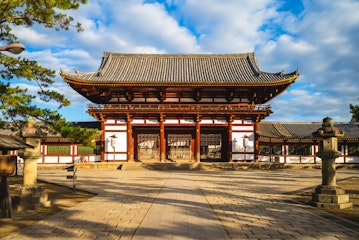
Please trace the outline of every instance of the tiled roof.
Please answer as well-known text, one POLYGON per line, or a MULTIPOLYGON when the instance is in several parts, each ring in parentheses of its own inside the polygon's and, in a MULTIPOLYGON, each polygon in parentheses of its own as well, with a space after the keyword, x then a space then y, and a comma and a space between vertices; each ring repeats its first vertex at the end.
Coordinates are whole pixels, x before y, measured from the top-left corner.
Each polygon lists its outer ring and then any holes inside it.
POLYGON ((71 83, 83 83, 95 85, 106 84, 114 84, 121 85, 125 84, 140 85, 150 84, 155 85, 192 85, 205 84, 225 86, 256 85, 276 85, 292 83, 299 75, 298 71, 286 74, 282 72, 276 73, 272 73, 262 72, 258 67, 254 53, 242 54, 174 54, 170 55, 166 54, 127 54, 105 53, 98 71, 90 72, 77 72, 71 73, 61 70, 61 74, 65 81, 71 83))
POLYGON ((20 149, 29 148, 33 148, 33 146, 27 144, 21 140, 20 140, 13 136, 7 135, 0 135, 0 148, 5 149, 13 150, 20 149))
MULTIPOLYGON (((295 138, 312 138, 312 133, 317 131, 318 129, 322 127, 322 123, 318 122, 298 123, 292 123, 270 122, 260 122, 259 125, 259 129, 257 133, 261 136, 265 137, 274 138, 288 138, 286 139, 295 138)), ((344 138, 353 139, 359 139, 359 123, 336 123, 333 125, 344 132, 344 138)))

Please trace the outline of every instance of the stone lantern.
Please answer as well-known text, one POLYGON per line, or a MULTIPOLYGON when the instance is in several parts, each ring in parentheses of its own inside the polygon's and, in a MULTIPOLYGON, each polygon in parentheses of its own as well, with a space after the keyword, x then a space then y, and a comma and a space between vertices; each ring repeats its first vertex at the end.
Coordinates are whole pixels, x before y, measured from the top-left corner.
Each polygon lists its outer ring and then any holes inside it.
POLYGON ((341 152, 337 151, 338 149, 338 137, 344 136, 344 132, 335 127, 331 118, 328 117, 323 119, 322 127, 312 134, 313 136, 319 138, 319 147, 318 151, 316 155, 322 159, 322 184, 318 186, 313 194, 311 204, 319 208, 334 209, 339 209, 352 207, 352 203, 349 202, 349 195, 345 194, 345 190, 340 187, 336 185, 336 172, 335 159, 341 156, 341 152))
POLYGON ((37 186, 37 165, 38 159, 42 157, 41 148, 40 150, 41 142, 41 137, 44 137, 45 135, 41 130, 36 127, 36 119, 29 118, 25 127, 21 130, 21 135, 26 143, 27 144, 33 146, 33 148, 27 148, 20 152, 19 151, 19 156, 24 159, 23 176, 23 185, 17 189, 16 203, 18 206, 18 210, 27 209, 33 209, 40 206, 45 206, 49 205, 48 197, 47 194, 43 188, 37 186))

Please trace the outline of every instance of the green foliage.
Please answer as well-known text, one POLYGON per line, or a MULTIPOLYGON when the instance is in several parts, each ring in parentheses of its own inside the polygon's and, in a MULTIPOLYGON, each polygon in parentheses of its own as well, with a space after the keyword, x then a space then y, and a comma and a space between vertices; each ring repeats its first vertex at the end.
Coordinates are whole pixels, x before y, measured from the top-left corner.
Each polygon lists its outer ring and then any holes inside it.
POLYGON ((351 104, 349 105, 350 109, 350 113, 352 114, 351 122, 359 122, 359 105, 355 105, 351 104))
POLYGON ((72 139, 74 143, 75 142, 79 142, 83 144, 84 146, 88 146, 94 148, 95 148, 95 143, 94 138, 95 140, 96 135, 98 135, 98 130, 96 129, 91 129, 83 128, 79 126, 74 126, 73 124, 66 122, 66 120, 62 118, 61 118, 52 125, 52 129, 57 132, 61 133, 62 137, 72 139))
MULTIPOLYGON (((70 101, 61 94, 49 89, 54 83, 55 71, 41 66, 35 61, 24 58, 22 58, 20 54, 17 58, 0 52, 0 112, 2 116, 0 119, 0 126, 3 126, 3 120, 13 122, 12 127, 19 128, 23 125, 27 118, 32 117, 45 123, 45 126, 50 126, 52 130, 59 131, 64 137, 68 137, 78 142, 79 141, 90 146, 94 144, 91 141, 97 131, 92 129, 82 129, 78 127, 71 126, 56 110, 38 107, 33 101, 37 98, 46 103, 51 101, 57 103, 58 108, 70 105, 70 101), (33 83, 38 89, 36 96, 29 94, 27 90, 18 86, 12 86, 12 80, 15 78, 27 82, 33 83)), ((67 10, 75 10, 79 8, 81 4, 86 4, 88 0, 6 0, 0 2, 0 41, 8 43, 18 42, 18 38, 12 31, 12 27, 21 26, 30 27, 35 24, 44 26, 46 28, 52 28, 56 30, 67 30, 71 27, 75 27, 78 31, 82 31, 81 24, 72 24, 73 18, 64 13, 67 10)))
POLYGON ((70 146, 66 145, 48 145, 47 150, 47 154, 50 155, 70 155, 71 153, 71 151, 70 146))
POLYGON ((94 154, 94 148, 86 146, 78 146, 78 155, 89 155, 94 154))
MULTIPOLYGON (((75 10, 79 8, 81 4, 86 4, 88 0, 17 0, 7 0, 0 3, 0 29, 3 36, 1 36, 1 40, 7 40, 11 37, 13 41, 16 37, 16 36, 12 34, 10 24, 18 26, 20 25, 30 27, 37 23, 49 28, 53 28, 57 30, 62 29, 68 30, 74 18, 58 10, 75 10)), ((76 27, 78 31, 82 31, 81 24, 77 23, 76 27)))

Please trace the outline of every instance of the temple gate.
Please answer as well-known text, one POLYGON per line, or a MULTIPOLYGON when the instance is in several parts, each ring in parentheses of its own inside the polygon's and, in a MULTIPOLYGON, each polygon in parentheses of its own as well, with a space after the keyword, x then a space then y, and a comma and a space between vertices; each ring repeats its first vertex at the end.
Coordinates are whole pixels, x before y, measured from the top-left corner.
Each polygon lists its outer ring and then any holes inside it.
POLYGON ((299 75, 298 71, 286 74, 282 72, 274 73, 261 72, 257 64, 254 53, 239 54, 128 54, 105 53, 98 71, 83 73, 79 72, 71 73, 61 70, 61 75, 68 84, 79 93, 94 103, 88 110, 89 114, 102 123, 103 133, 101 139, 101 161, 153 161, 157 162, 172 161, 258 161, 259 143, 256 134, 259 122, 271 113, 271 107, 265 104, 292 84, 299 75))

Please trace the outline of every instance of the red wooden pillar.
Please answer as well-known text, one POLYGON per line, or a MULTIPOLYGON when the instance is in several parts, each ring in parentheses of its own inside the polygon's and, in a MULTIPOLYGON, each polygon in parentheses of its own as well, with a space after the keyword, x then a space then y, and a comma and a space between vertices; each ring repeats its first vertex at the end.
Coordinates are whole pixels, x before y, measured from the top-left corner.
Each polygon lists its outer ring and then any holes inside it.
POLYGON ((200 162, 200 149, 201 151, 200 146, 200 116, 198 115, 197 114, 195 126, 196 130, 194 131, 196 131, 195 138, 195 154, 194 152, 195 156, 194 156, 195 158, 195 162, 200 162))
MULTIPOLYGON (((101 152, 101 162, 105 162, 106 161, 105 158, 105 132, 102 133, 101 136, 100 144, 101 152)), ((103 129, 103 131, 105 130, 105 125, 103 120, 101 120, 101 129, 103 129)))
POLYGON ((131 115, 127 115, 127 161, 130 162, 134 161, 134 142, 133 138, 132 123, 131 124, 132 120, 131 115))
POLYGON ((164 122, 164 118, 163 114, 160 114, 160 146, 160 162, 165 162, 166 158, 166 144, 165 133, 164 122))
POLYGON ((259 155, 259 141, 257 131, 258 133, 258 127, 259 125, 257 121, 254 124, 254 161, 257 162, 259 161, 258 157, 259 155))
POLYGON ((232 152, 233 148, 232 149, 233 144, 232 139, 232 130, 233 116, 230 116, 228 119, 228 160, 229 162, 233 162, 232 152))

